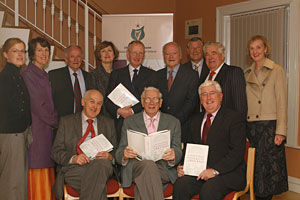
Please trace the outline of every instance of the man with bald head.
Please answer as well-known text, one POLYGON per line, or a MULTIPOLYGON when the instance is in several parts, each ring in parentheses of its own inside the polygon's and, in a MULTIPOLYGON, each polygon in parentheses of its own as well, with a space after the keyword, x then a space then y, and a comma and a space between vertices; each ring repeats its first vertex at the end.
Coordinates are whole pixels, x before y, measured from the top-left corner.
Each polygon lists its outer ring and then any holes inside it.
POLYGON ((87 199, 91 200, 106 199, 106 183, 113 173, 114 154, 117 146, 116 134, 113 120, 102 116, 97 116, 100 112, 103 102, 103 97, 99 91, 95 90, 88 90, 81 102, 83 108, 82 112, 80 112, 70 115, 61 118, 51 154, 52 159, 58 164, 57 169, 58 173, 54 188, 56 198, 61 198, 63 194, 63 184, 67 183, 80 194, 80 199, 87 199), (91 160, 80 150, 79 145, 84 142, 102 133, 111 143, 114 147, 113 152, 98 152, 95 159, 91 160))
POLYGON ((188 120, 195 108, 198 97, 197 98, 198 75, 192 68, 184 67, 180 64, 180 62, 182 55, 180 46, 174 42, 170 42, 165 44, 163 48, 163 54, 164 60, 166 67, 162 69, 157 72, 158 79, 157 84, 159 89, 163 95, 163 99, 164 99, 161 110, 166 113, 170 114, 174 116, 181 121, 182 133, 181 137, 183 143, 185 142, 187 137, 187 133, 186 129, 188 120))

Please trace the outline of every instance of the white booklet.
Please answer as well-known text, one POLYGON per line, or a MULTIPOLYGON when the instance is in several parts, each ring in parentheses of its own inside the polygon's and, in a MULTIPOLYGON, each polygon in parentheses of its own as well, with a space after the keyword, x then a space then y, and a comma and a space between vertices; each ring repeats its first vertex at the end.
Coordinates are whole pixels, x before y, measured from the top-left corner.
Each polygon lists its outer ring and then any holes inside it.
POLYGON ((187 143, 186 148, 183 170, 185 175, 196 176, 198 176, 201 172, 207 168, 207 163, 209 147, 208 145, 193 144, 187 143))
POLYGON ((85 155, 91 159, 93 159, 95 158, 97 153, 99 152, 103 152, 104 151, 109 152, 113 150, 113 146, 107 138, 102 134, 100 134, 95 137, 88 140, 84 142, 80 145, 80 148, 85 155))
POLYGON ((142 160, 151 160, 156 161, 161 160, 166 150, 170 149, 170 130, 165 130, 148 134, 150 135, 147 134, 132 130, 127 130, 127 132, 128 146, 132 147, 134 151, 138 153, 137 159, 142 160))
POLYGON ((116 105, 122 108, 129 105, 133 106, 138 103, 139 103, 139 100, 124 86, 120 83, 108 96, 109 99, 116 105))

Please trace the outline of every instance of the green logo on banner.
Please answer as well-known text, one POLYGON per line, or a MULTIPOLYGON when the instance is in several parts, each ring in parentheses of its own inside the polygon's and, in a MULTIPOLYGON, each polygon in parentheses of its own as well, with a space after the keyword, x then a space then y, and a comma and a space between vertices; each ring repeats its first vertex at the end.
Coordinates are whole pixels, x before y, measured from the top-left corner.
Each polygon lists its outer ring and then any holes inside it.
POLYGON ((140 28, 138 24, 135 29, 132 29, 131 36, 133 40, 137 40, 139 41, 143 39, 145 37, 144 26, 140 28))

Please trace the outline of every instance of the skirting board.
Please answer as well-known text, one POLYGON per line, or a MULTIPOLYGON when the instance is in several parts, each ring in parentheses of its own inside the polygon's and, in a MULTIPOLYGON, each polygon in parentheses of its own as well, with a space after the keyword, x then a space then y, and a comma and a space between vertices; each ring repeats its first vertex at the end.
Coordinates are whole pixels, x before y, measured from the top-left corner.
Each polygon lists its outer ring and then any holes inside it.
POLYGON ((289 190, 290 191, 297 192, 295 193, 300 193, 300 179, 298 178, 293 177, 289 176, 288 175, 289 190))

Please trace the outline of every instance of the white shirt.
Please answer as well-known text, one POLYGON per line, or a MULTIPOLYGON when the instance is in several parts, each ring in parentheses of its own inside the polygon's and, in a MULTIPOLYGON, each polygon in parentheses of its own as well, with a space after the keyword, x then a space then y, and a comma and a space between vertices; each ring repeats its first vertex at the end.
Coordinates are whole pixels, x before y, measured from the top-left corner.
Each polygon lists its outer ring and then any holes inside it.
MULTIPOLYGON (((202 137, 202 136, 204 125, 207 119, 207 114, 209 113, 205 113, 204 117, 202 121, 201 130, 201 139, 202 137)), ((221 106, 213 113, 210 114, 212 115, 210 119, 211 119, 211 125, 212 125, 216 115, 217 115, 218 112, 221 106)))
MULTIPOLYGON (((214 71, 215 73, 213 77, 212 76, 212 80, 214 80, 221 69, 224 63, 224 62, 217 68, 218 69, 214 71)), ((210 71, 205 81, 207 81, 210 75, 210 72, 212 71, 210 71)))
POLYGON ((133 69, 134 70, 135 69, 139 70, 137 72, 137 76, 139 74, 141 65, 136 68, 135 68, 129 64, 129 68, 130 80, 132 81, 134 73, 133 69))
MULTIPOLYGON (((89 119, 82 111, 82 136, 84 135, 86 131, 89 124, 87 121, 89 119)), ((97 119, 95 118, 91 119, 93 120, 93 124, 92 122, 95 132, 96 137, 98 134, 97 123, 97 119)), ((87 136, 85 140, 83 141, 86 141, 90 139, 91 139, 91 131, 87 136)))

